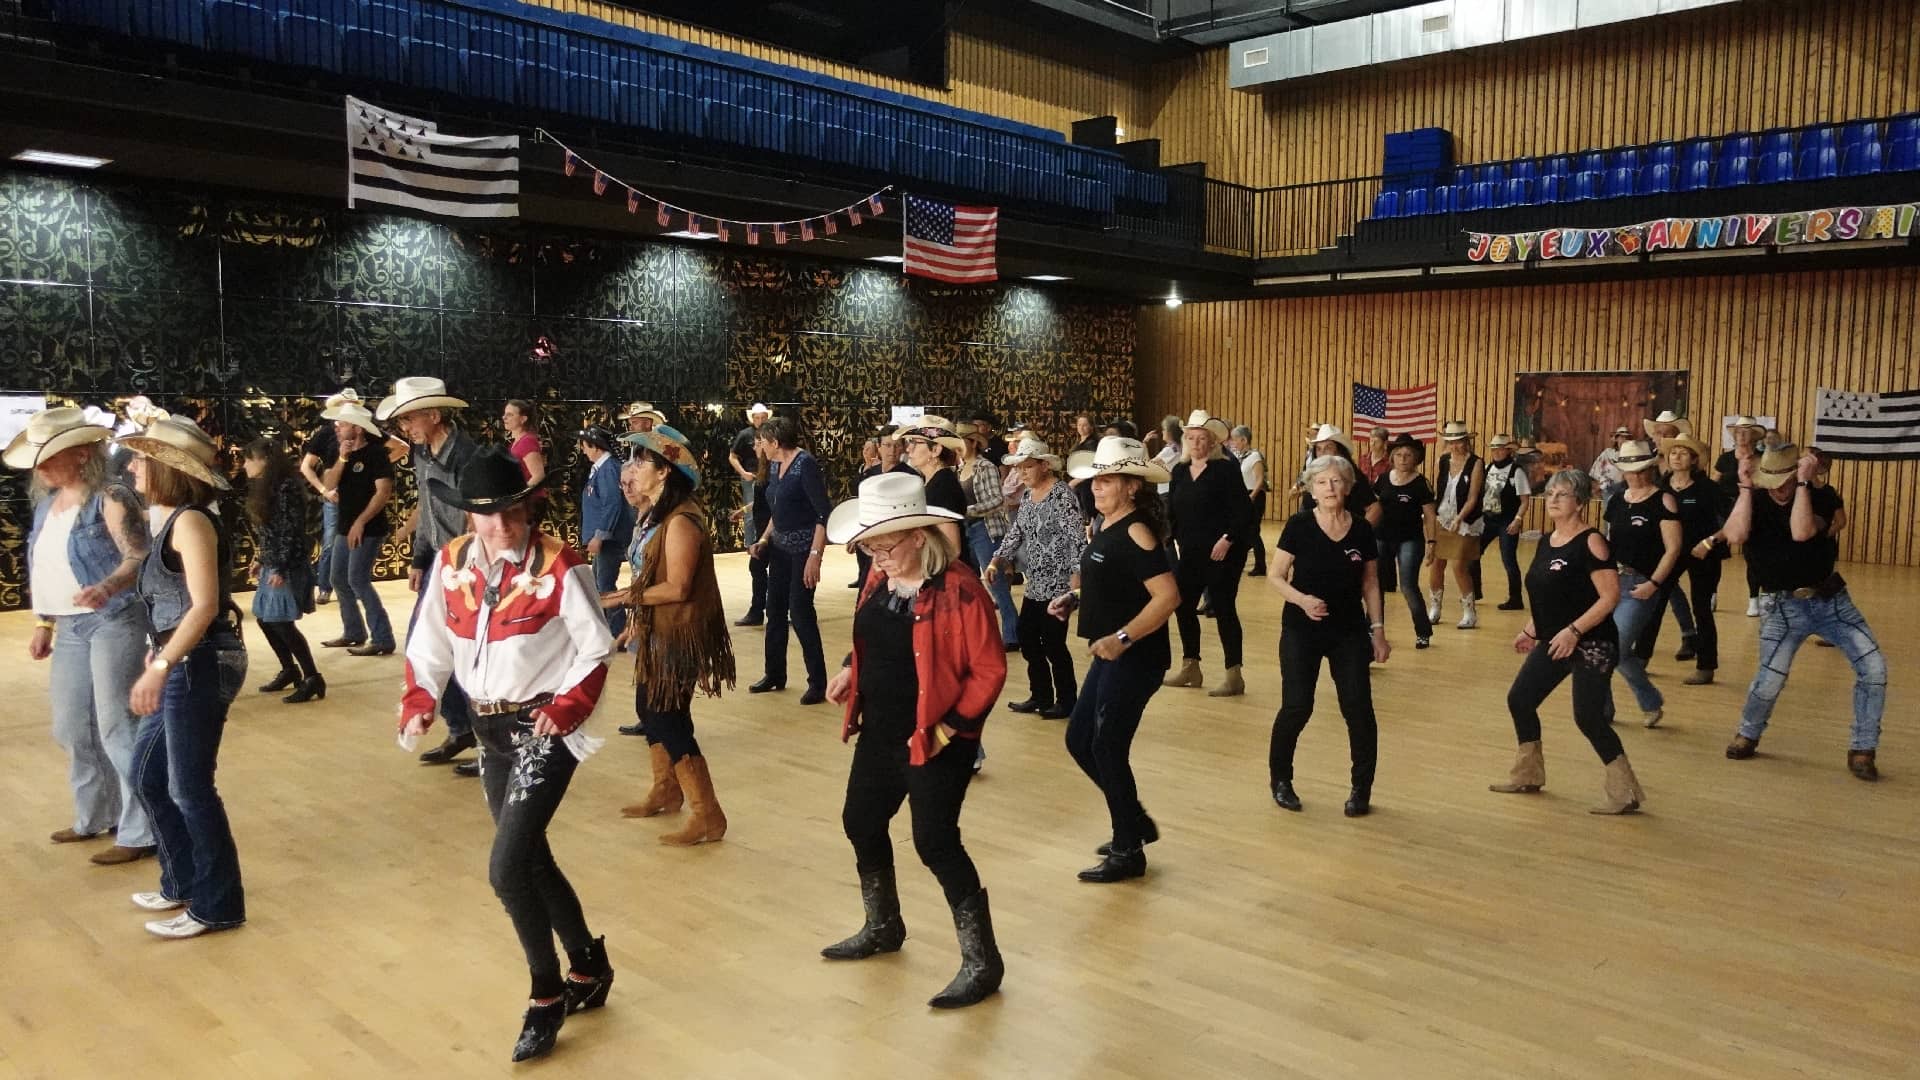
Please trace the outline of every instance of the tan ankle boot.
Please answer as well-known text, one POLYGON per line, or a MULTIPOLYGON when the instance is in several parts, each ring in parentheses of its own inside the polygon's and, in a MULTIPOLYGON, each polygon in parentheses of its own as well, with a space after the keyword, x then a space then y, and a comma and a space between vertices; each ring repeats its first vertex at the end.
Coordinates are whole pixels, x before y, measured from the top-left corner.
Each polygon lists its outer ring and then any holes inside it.
POLYGON ((661 835, 660 842, 671 846, 690 846, 724 839, 727 827, 727 821, 717 802, 704 756, 689 755, 674 765, 674 771, 689 804, 689 816, 685 827, 679 832, 661 835))
POLYGON ((1219 698, 1244 695, 1245 689, 1241 667, 1237 665, 1226 669, 1225 677, 1221 685, 1209 691, 1207 696, 1219 698))
POLYGON ((1520 744, 1507 783, 1489 785, 1489 791, 1505 793, 1528 793, 1540 791, 1546 781, 1542 743, 1538 740, 1520 744))
POLYGON ((1183 659, 1179 668, 1162 683, 1166 687, 1202 687, 1204 683, 1198 659, 1183 659))
POLYGON ((1617 815, 1635 812, 1640 808, 1645 797, 1624 752, 1605 767, 1605 802, 1590 809, 1590 813, 1598 815, 1617 815))
POLYGON ((670 756, 664 745, 656 743, 648 746, 653 777, 651 788, 641 802, 624 807, 621 811, 622 817, 643 818, 665 813, 676 812, 682 808, 684 797, 680 784, 675 777, 670 756))

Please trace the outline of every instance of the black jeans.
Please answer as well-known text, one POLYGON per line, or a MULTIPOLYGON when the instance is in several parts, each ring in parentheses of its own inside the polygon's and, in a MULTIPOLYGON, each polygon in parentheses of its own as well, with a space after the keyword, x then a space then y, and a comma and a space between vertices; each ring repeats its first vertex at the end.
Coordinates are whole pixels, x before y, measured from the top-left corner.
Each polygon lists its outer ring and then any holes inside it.
POLYGON ((1068 724, 1065 736, 1068 753, 1104 795, 1112 824, 1112 842, 1115 850, 1136 851, 1144 841, 1141 833, 1147 814, 1138 797, 1138 790, 1130 762, 1130 748, 1148 702, 1164 680, 1167 671, 1156 664, 1129 663, 1124 656, 1119 662, 1095 658, 1088 669, 1086 682, 1068 724))
POLYGON ((1564 660, 1551 660, 1546 642, 1540 642, 1527 654, 1508 692, 1507 701, 1518 743, 1539 741, 1542 736, 1538 709, 1548 696, 1571 674, 1574 720, 1582 734, 1586 736, 1603 763, 1609 763, 1623 753, 1622 743, 1608 721, 1611 705, 1611 664, 1604 670, 1576 664, 1578 652, 1564 660))
POLYGON ((764 558, 754 558, 749 556, 749 570, 751 586, 751 594, 749 615, 755 618, 763 618, 766 607, 769 573, 768 560, 764 558))
POLYGON ((691 694, 674 703, 674 707, 666 710, 653 710, 646 705, 647 688, 643 684, 636 689, 635 713, 642 723, 644 735, 649 745, 664 745, 674 763, 688 756, 700 756, 700 749, 694 734, 693 722, 690 713, 691 694))
POLYGON ((1426 547, 1423 539, 1417 537, 1399 541, 1376 539, 1379 556, 1377 567, 1383 598, 1397 591, 1402 594, 1409 608, 1416 638, 1422 640, 1431 639, 1433 627, 1427 615, 1426 599, 1422 593, 1421 569, 1426 547))
POLYGON ((800 643, 809 689, 824 691, 827 683, 825 662, 814 602, 814 590, 803 585, 806 552, 790 553, 769 545, 765 550, 769 569, 766 606, 765 651, 765 675, 777 682, 785 682, 787 675, 787 650, 789 621, 800 643))
MULTIPOLYGON (((977 740, 958 738, 924 765, 911 765, 906 738, 870 732, 864 731, 856 741, 842 814, 843 828, 854 849, 859 873, 890 871, 895 863, 888 827, 904 800, 909 802, 915 851, 939 882, 950 905, 958 905, 982 888, 977 870, 963 846, 958 821, 978 749, 977 740)), ((905 724, 878 724, 889 731, 910 730, 911 719, 905 724)))
POLYGON ((1252 572, 1260 576, 1265 576, 1266 572, 1267 559, 1261 527, 1264 521, 1267 507, 1268 493, 1265 489, 1253 497, 1254 517, 1249 526, 1246 541, 1251 551, 1253 562, 1252 572))
POLYGON ((1351 786, 1369 792, 1374 782, 1377 758, 1377 725, 1370 687, 1371 640, 1365 632, 1351 628, 1339 630, 1317 626, 1299 627, 1290 615, 1284 620, 1278 649, 1282 678, 1282 702, 1273 724, 1269 753, 1270 783, 1293 780, 1293 761, 1299 737, 1312 716, 1322 659, 1326 661, 1334 682, 1339 705, 1347 726, 1351 761, 1351 786))
MULTIPOLYGON (((1714 599, 1721 581, 1723 561, 1718 559, 1696 560, 1684 555, 1674 574, 1673 588, 1679 588, 1679 574, 1687 574, 1688 596, 1695 626, 1694 645, 1697 670, 1712 671, 1718 668, 1718 646, 1717 623, 1713 609, 1714 599)), ((1650 661, 1656 647, 1660 628, 1670 604, 1671 589, 1662 592, 1647 628, 1636 641, 1635 653, 1644 661, 1650 661)))
POLYGON ((509 916, 524 951, 532 979, 531 997, 552 997, 563 991, 560 963, 554 947, 555 934, 569 952, 580 953, 592 940, 579 900, 554 859, 545 833, 579 763, 560 737, 534 737, 530 715, 521 713, 473 718, 473 730, 480 746, 480 765, 486 801, 496 826, 489 866, 490 883, 509 916))
POLYGON ((1204 593, 1214 614, 1227 667, 1239 667, 1242 662, 1243 632, 1236 605, 1247 554, 1245 545, 1237 543, 1232 546, 1226 558, 1217 562, 1211 559, 1211 545, 1180 545, 1179 558, 1175 571, 1181 597, 1176 619, 1184 659, 1200 659, 1200 619, 1196 608, 1204 593))
POLYGON ((1072 704, 1076 699, 1076 681, 1068 643, 1069 629, 1067 622, 1047 614, 1048 601, 1024 598, 1017 623, 1021 652, 1027 663, 1030 690, 1029 699, 1042 704, 1072 704))
MULTIPOLYGON (((1498 543, 1500 558, 1506 573, 1508 600, 1523 600, 1521 579, 1522 575, 1517 556, 1519 536, 1506 531, 1513 519, 1511 515, 1500 517, 1485 515, 1480 556, 1482 560, 1488 549, 1498 543)), ((1480 559, 1476 559, 1472 571, 1476 598, 1485 598, 1480 567, 1480 559)))

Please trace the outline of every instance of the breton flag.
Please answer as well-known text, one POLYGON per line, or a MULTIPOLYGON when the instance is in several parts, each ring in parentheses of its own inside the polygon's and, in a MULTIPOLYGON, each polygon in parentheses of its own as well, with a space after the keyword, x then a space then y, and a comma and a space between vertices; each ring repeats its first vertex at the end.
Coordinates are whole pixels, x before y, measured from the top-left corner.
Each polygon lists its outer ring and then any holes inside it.
POLYGON ((903 272, 955 284, 991 282, 997 280, 996 251, 998 208, 991 207, 957 206, 914 196, 905 197, 904 250, 903 272))
POLYGON ((1885 393, 1858 393, 1823 388, 1817 391, 1813 443, 1831 457, 1839 459, 1887 458, 1920 458, 1920 390, 1885 393))
POLYGON ((1393 436, 1404 433, 1422 441, 1431 441, 1437 437, 1437 382, 1411 388, 1387 390, 1355 382, 1353 386, 1353 414, 1351 431, 1358 437, 1376 426, 1385 426, 1393 436))
POLYGON ((517 217, 519 136, 460 137, 440 133, 434 123, 402 115, 353 97, 346 97, 345 113, 350 162, 347 205, 352 209, 358 202, 377 203, 440 216, 486 218, 517 217))

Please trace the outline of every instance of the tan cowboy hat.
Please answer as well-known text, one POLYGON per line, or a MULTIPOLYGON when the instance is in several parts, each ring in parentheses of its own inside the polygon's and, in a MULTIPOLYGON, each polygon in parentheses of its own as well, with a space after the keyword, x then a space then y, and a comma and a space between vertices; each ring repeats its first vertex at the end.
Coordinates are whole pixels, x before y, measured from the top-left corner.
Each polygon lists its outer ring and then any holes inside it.
POLYGON ((942 508, 927 506, 925 483, 919 476, 890 472, 869 478, 859 485, 857 497, 834 508, 827 523, 827 537, 834 544, 852 543, 868 537, 962 521, 962 516, 942 508))
POLYGON ((1516 445, 1512 435, 1505 433, 1496 433, 1489 441, 1486 448, 1490 451, 1505 448, 1512 448, 1516 445))
POLYGON ((409 413, 429 408, 452 409, 466 408, 468 403, 449 394, 443 380, 435 377, 403 377, 395 381, 392 395, 381 400, 373 411, 377 420, 387 422, 409 413))
POLYGON ((34 413, 27 425, 11 442, 0 456, 6 466, 17 469, 32 469, 45 459, 71 448, 112 439, 112 430, 89 421, 81 408, 59 407, 34 413))
POLYGON ((333 414, 337 409, 344 405, 350 404, 364 408, 364 403, 356 391, 351 388, 345 388, 325 399, 321 415, 323 419, 340 419, 333 414))
POLYGON ((1350 436, 1334 425, 1322 423, 1307 439, 1308 448, 1316 447, 1320 442, 1333 441, 1341 445, 1347 452, 1347 457, 1352 458, 1356 453, 1354 444, 1350 436))
POLYGON ((119 445, 203 481, 220 490, 231 490, 230 483, 217 467, 217 450, 212 440, 193 420, 176 416, 170 416, 150 424, 142 433, 124 436, 118 440, 119 445))
POLYGON ((1692 435, 1693 431, 1689 421, 1670 410, 1664 410, 1654 418, 1643 420, 1643 427, 1650 441, 1659 438, 1654 431, 1656 427, 1670 424, 1675 426, 1681 434, 1692 435))
POLYGON ((1069 456, 1068 475, 1075 479, 1117 475, 1136 476, 1152 484, 1168 483, 1171 474, 1164 464, 1149 456, 1140 441, 1118 436, 1108 436, 1101 439, 1093 452, 1080 451, 1069 456))
POLYGON ((1754 486, 1765 489, 1777 489, 1796 477, 1802 451, 1794 443, 1788 442, 1769 446, 1763 451, 1755 465, 1752 476, 1754 486))
POLYGON ((323 419, 350 423, 364 430, 377 439, 383 438, 383 434, 375 420, 374 415, 361 404, 356 400, 343 402, 326 410, 321 414, 323 419))
POLYGON ((964 440, 956 436, 954 424, 946 418, 934 415, 924 415, 911 423, 900 427, 892 433, 896 439, 912 436, 928 439, 938 445, 958 452, 964 448, 964 440))
POLYGON ((1457 419, 1447 421, 1443 426, 1440 437, 1443 441, 1452 442, 1470 439, 1473 435, 1466 421, 1457 419))
POLYGON ((1658 458, 1649 442, 1642 440, 1630 440, 1620 446, 1615 464, 1623 472, 1629 473, 1642 471, 1654 467, 1658 458))
POLYGON ((168 417, 170 413, 166 410, 157 406, 145 395, 137 395, 128 401, 124 407, 125 415, 129 420, 143 428, 157 420, 168 417))
POLYGON ((1731 431, 1742 428, 1747 428, 1763 433, 1768 429, 1752 415, 1741 414, 1731 417, 1725 426, 1726 430, 1731 431))
POLYGON ((1183 428, 1189 430, 1201 428, 1211 433, 1217 442, 1224 443, 1230 436, 1230 431, 1225 422, 1212 416, 1206 410, 1196 409, 1191 412, 1183 428))
POLYGON ((656 425, 661 425, 667 422, 665 415, 653 406, 652 402, 636 401, 631 403, 616 417, 622 421, 643 417, 652 419, 656 425))
POLYGON ((1660 452, 1663 457, 1672 449, 1681 448, 1687 449, 1695 456, 1696 466, 1703 466, 1707 460, 1710 450, 1706 444, 1690 433, 1687 433, 1662 440, 1660 444, 1660 452))
POLYGON ((1044 440, 1026 434, 1020 440, 1015 452, 1002 458, 1001 465, 1011 467, 1020 465, 1029 460, 1043 461, 1056 471, 1062 467, 1062 459, 1051 452, 1049 445, 1044 440))

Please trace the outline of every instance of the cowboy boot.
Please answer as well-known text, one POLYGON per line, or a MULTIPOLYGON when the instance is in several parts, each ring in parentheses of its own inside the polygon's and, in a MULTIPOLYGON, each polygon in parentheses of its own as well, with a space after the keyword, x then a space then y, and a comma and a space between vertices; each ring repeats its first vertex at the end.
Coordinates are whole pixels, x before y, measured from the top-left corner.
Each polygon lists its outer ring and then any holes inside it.
POLYGON ((683 791, 675 776, 670 756, 663 744, 655 743, 648 746, 653 776, 652 786, 642 801, 622 808, 622 817, 641 818, 679 811, 684 803, 683 791))
POLYGON ((686 825, 680 832, 661 835, 660 842, 672 846, 689 846, 722 840, 726 834, 727 821, 715 797, 707 764, 703 756, 689 755, 674 765, 674 772, 690 806, 690 811, 686 825))
POLYGON ((1461 607, 1462 615, 1455 628, 1465 630, 1477 628, 1478 624, 1475 599, 1471 594, 1461 597, 1461 607))
POLYGON ((1605 766, 1605 802, 1590 809, 1590 813, 1598 815, 1620 815, 1638 811, 1645 797, 1626 757, 1623 753, 1605 766))
POLYGON ((1430 624, 1437 624, 1440 620, 1444 595, 1444 588, 1429 589, 1429 601, 1427 609, 1428 620, 1430 624))
POLYGON ((846 960, 865 959, 880 953, 895 952, 902 948, 906 932, 900 909, 894 869, 889 867, 883 870, 860 873, 860 883, 865 919, 862 929, 854 935, 821 950, 821 955, 827 959, 846 960))
POLYGON ((1163 682, 1164 687, 1200 687, 1205 684, 1198 659, 1190 658, 1182 660, 1180 668, 1163 682))
POLYGON ((927 1003, 934 1008, 958 1008, 976 1004, 997 991, 1004 975, 1004 966, 993 934, 987 893, 984 888, 952 908, 962 959, 961 968, 948 986, 927 1003))
POLYGON ((1221 685, 1207 692, 1209 697, 1225 697, 1240 696, 1245 693, 1245 685, 1243 680, 1240 666, 1237 665, 1226 669, 1225 677, 1221 685))
POLYGON ((1520 744, 1507 783, 1489 785, 1489 791, 1504 793, 1530 793, 1539 791, 1544 786, 1546 779, 1542 743, 1537 740, 1520 744))
POLYGON ((584 949, 577 953, 569 949, 570 970, 565 979, 565 997, 569 1014, 604 1006, 614 979, 614 972, 607 954, 604 936, 595 939, 584 949))

